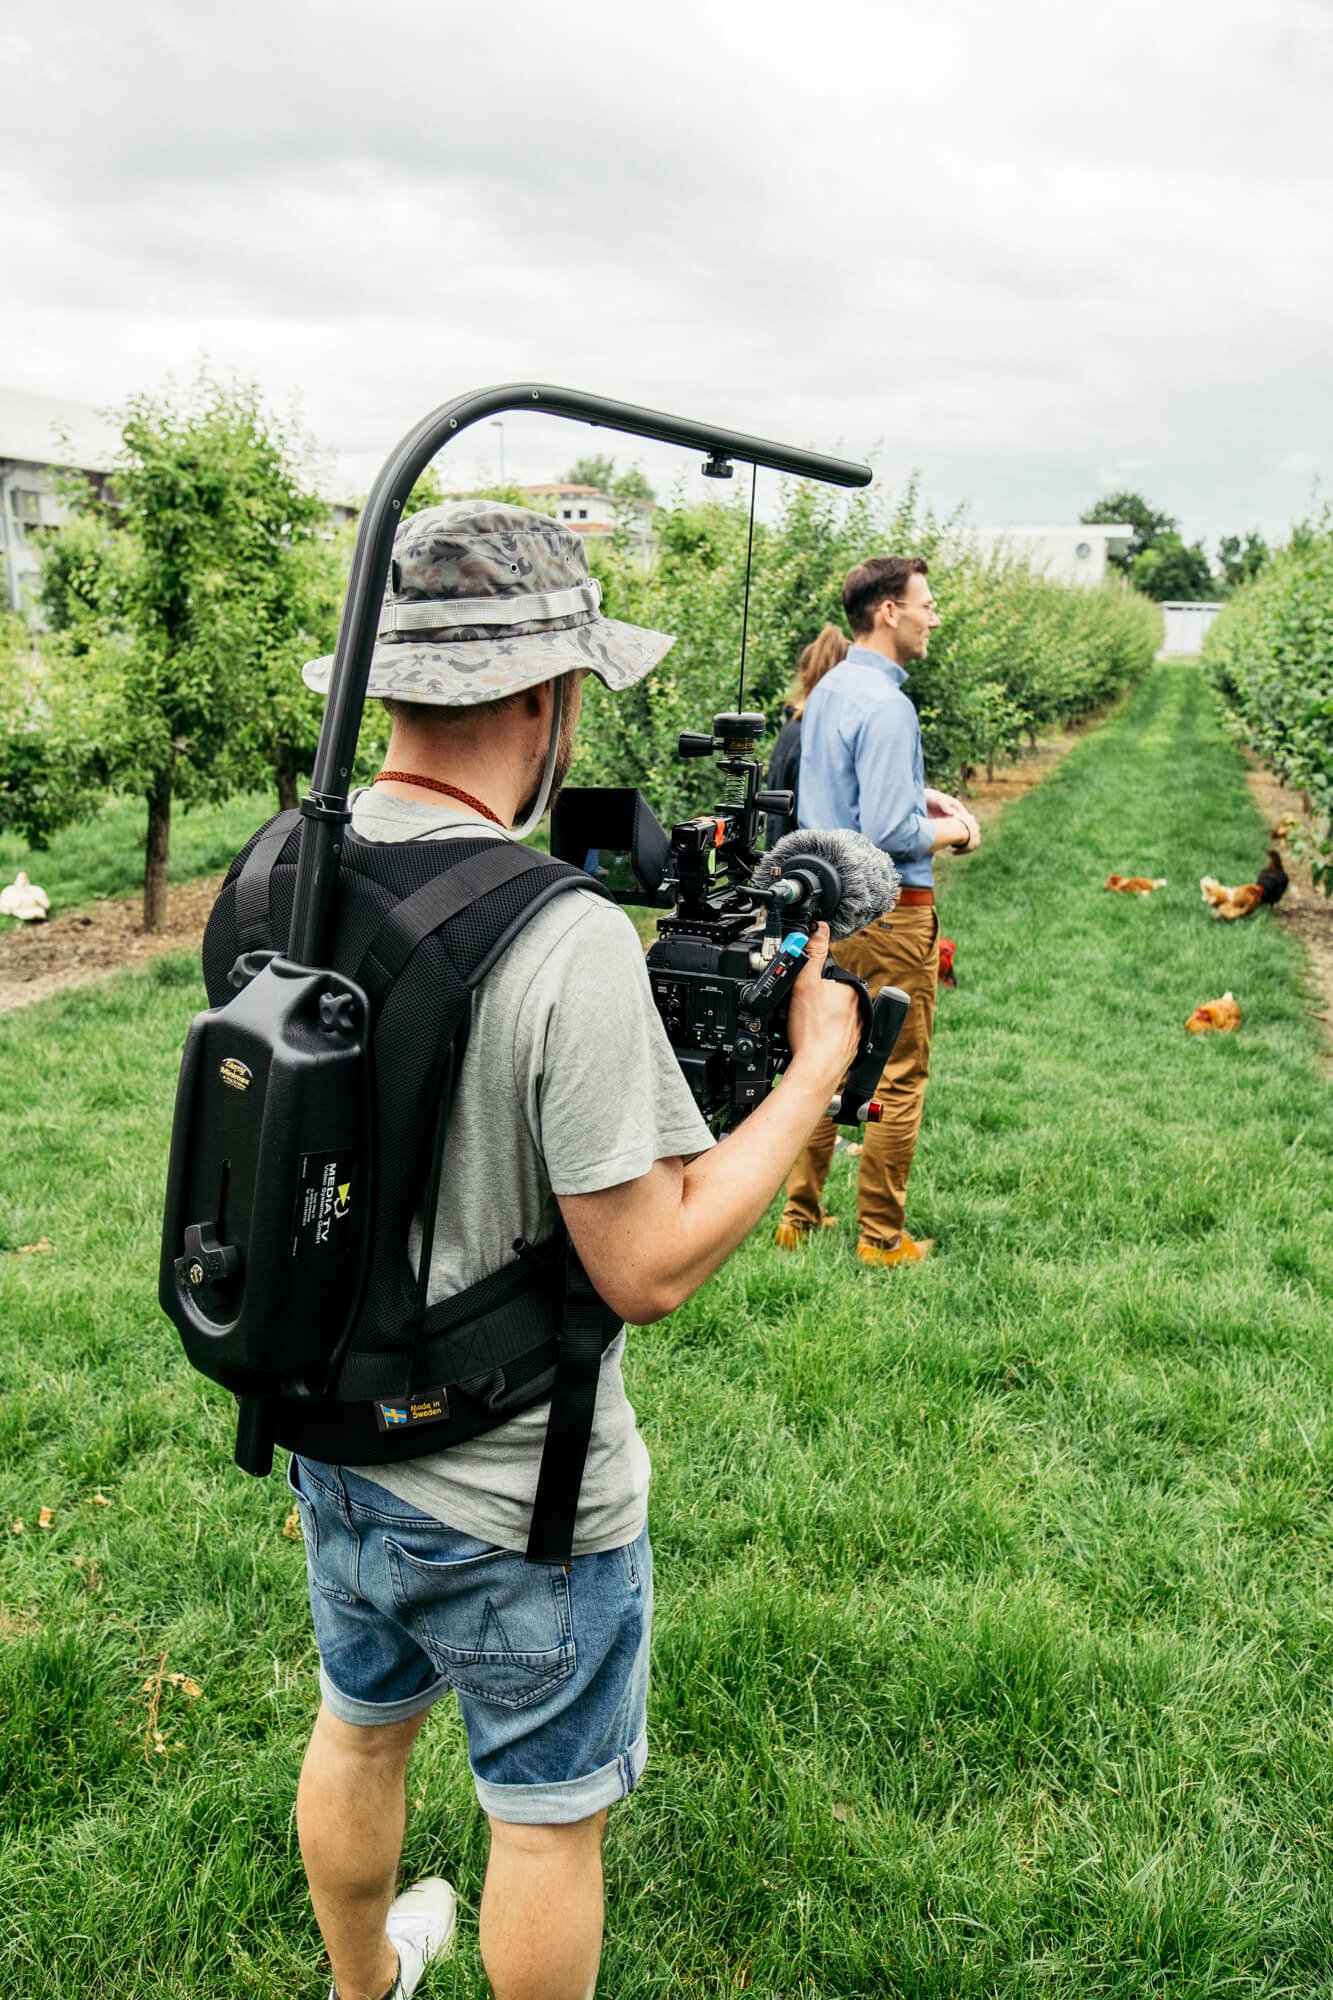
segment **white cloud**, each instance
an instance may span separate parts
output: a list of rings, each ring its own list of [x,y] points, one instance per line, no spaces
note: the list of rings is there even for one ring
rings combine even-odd
[[[1307,503],[1312,471],[1333,456],[1333,274],[1321,252],[1333,181],[1333,15],[1317,0],[1273,0],[1262,21],[1240,0],[1109,0],[1097,10],[945,0],[927,12],[868,0],[681,5],[660,17],[595,0],[575,10],[516,0],[506,9],[237,4],[224,16],[129,0],[115,10],[71,0],[0,34],[0,104],[12,167],[0,184],[0,381],[101,403],[193,368],[197,356],[256,379],[279,401],[299,390],[309,422],[364,483],[399,434],[447,395],[500,379],[556,380],[860,457],[881,440],[884,477],[921,465],[932,494],[994,518],[1067,517],[1125,475],[1198,534],[1257,519],[1277,531]],[[560,469],[586,440],[514,417],[505,429],[506,469],[531,477]],[[680,461],[646,446],[640,455],[660,480]],[[498,445],[490,434],[463,447],[484,462]]]

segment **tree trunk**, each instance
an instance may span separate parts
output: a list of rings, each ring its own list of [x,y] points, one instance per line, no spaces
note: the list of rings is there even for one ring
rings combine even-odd
[[[273,766],[280,810],[294,809],[299,805],[298,775],[293,747],[290,743],[280,738],[275,741],[273,755]]]
[[[154,933],[161,929],[166,920],[172,789],[170,772],[159,775],[147,795],[148,815],[143,912],[145,932]]]

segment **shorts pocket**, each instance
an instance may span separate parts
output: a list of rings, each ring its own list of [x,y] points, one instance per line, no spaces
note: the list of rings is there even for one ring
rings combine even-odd
[[[417,1553],[385,1535],[384,1542],[393,1597],[405,1625],[455,1691],[513,1710],[540,1702],[576,1672],[576,1658],[568,1577],[559,1565],[530,1565],[518,1553],[466,1541],[466,1552],[452,1557]]]
[[[309,1555],[317,1555],[319,1546],[318,1523],[312,1504],[301,1486],[297,1458],[294,1452],[289,1459],[286,1472],[286,1481],[289,1491],[297,1505],[304,1543]]]
[[[342,1605],[356,1604],[359,1594],[359,1538],[333,1503],[332,1496],[317,1478],[309,1476],[314,1497],[305,1491],[297,1455],[293,1454],[287,1466],[287,1484],[299,1507],[306,1553],[308,1578],[311,1589]]]

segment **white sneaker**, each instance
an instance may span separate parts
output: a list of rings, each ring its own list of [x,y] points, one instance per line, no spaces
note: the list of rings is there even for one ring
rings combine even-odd
[[[399,1895],[391,1904],[386,1921],[386,1932],[399,1954],[399,1977],[393,2000],[410,2000],[427,1965],[450,1952],[454,1939],[457,1909],[455,1891],[443,1877],[424,1878]]]
[[[455,1892],[445,1879],[431,1876],[416,1883],[393,1900],[386,1918],[386,1932],[398,1955],[400,1972],[387,2000],[410,2000],[428,1964],[450,1952],[454,1939],[457,1909]],[[331,2000],[337,2000],[336,1993],[331,1993]]]

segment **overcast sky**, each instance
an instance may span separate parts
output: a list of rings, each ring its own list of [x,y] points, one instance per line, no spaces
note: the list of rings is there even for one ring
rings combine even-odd
[[[669,8],[511,0],[507,6],[237,0],[226,8],[59,0],[0,25],[0,385],[101,405],[211,366],[255,380],[277,405],[299,393],[304,421],[336,459],[340,483],[363,490],[397,438],[436,404],[466,390],[518,378],[583,388],[871,460],[889,487],[919,466],[930,498],[985,525],[1059,523],[1122,484],[1139,488],[1194,535],[1285,530],[1333,473],[1333,5],[1330,0],[1095,0],[961,0],[863,5],[854,0],[678,0]],[[548,479],[609,436],[520,416],[469,434],[441,462],[447,485],[487,476]],[[645,447],[640,457],[660,488],[698,457]]]

